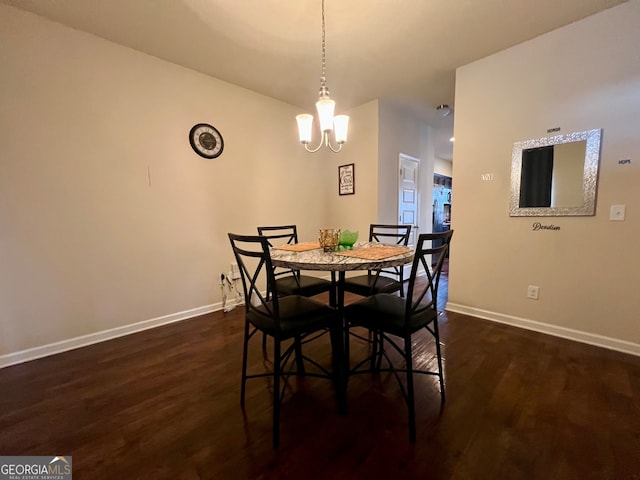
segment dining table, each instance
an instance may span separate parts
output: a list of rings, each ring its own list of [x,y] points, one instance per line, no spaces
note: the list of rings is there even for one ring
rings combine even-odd
[[[334,379],[336,387],[338,410],[342,413],[346,413],[347,409],[348,355],[348,344],[349,340],[345,334],[344,316],[342,315],[344,308],[344,284],[347,272],[361,270],[377,271],[385,268],[401,266],[412,262],[415,252],[409,247],[372,242],[360,242],[347,249],[334,249],[326,252],[318,242],[304,242],[272,247],[270,252],[273,267],[286,268],[296,270],[322,271],[331,273],[332,286],[329,303],[340,312],[341,326],[341,334],[332,338],[332,358]]]
[[[348,249],[325,251],[318,242],[306,242],[272,247],[271,252],[272,266],[297,270],[323,271],[331,272],[335,290],[331,302],[332,306],[342,309],[344,305],[344,281],[347,271],[366,270],[374,271],[386,268],[404,265],[412,261],[414,252],[411,248],[398,245],[393,245],[376,242],[361,242]],[[336,281],[335,274],[339,274]]]

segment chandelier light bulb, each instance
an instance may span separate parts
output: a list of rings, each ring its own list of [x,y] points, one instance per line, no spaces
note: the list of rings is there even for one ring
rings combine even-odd
[[[348,129],[349,116],[345,115],[339,115],[334,117],[334,131],[335,139],[338,144],[342,144],[346,143],[347,139]]]
[[[300,142],[306,145],[310,143],[312,139],[313,116],[309,114],[300,114],[296,116],[299,133]]]
[[[320,123],[320,128],[321,132],[329,133],[333,130],[333,126],[335,105],[335,101],[328,97],[322,97],[317,101],[316,106]]]

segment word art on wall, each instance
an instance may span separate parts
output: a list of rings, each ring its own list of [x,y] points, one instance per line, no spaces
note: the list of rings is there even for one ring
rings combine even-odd
[[[560,230],[560,227],[555,225],[544,225],[539,222],[534,222],[532,226],[532,230],[534,231],[547,230],[553,230],[555,231]]]

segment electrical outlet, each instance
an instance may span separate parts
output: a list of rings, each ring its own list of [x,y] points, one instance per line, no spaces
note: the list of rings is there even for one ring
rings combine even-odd
[[[539,300],[539,286],[529,285],[527,289],[527,298],[535,300]]]

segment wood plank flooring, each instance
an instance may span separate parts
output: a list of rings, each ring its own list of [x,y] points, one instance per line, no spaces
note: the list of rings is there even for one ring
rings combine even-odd
[[[420,377],[416,382],[418,439],[414,446],[408,442],[406,409],[396,381],[390,374],[354,376],[349,383],[349,414],[337,414],[333,389],[325,379],[293,379],[284,401],[281,420],[281,447],[275,451],[271,445],[270,383],[263,379],[249,381],[245,412],[239,406],[242,323],[241,308],[226,314],[218,312],[103,343],[0,370],[0,455],[73,455],[73,479],[380,479],[640,479],[640,358],[453,313],[443,314],[440,325],[444,347],[447,402],[441,411],[435,379]],[[426,336],[415,340],[418,362],[433,362],[433,344]],[[310,354],[328,366],[331,362],[328,337],[312,347]],[[249,356],[251,369],[261,370],[264,362],[258,341]],[[353,341],[352,357],[366,355],[365,342]]]

